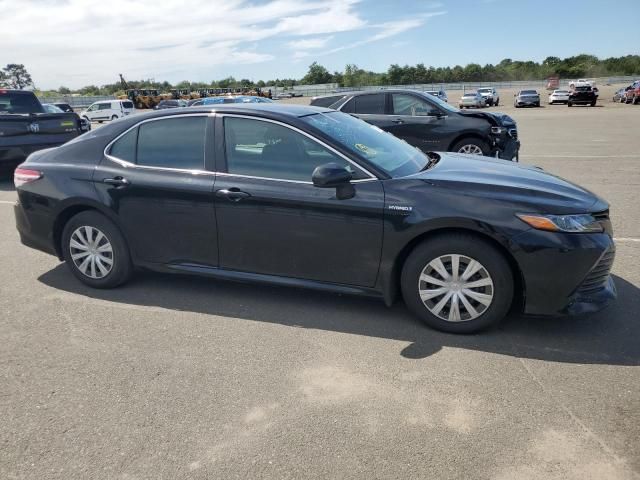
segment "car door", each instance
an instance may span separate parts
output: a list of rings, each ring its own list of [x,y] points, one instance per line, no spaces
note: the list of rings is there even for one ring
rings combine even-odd
[[[382,246],[384,195],[381,181],[351,162],[329,146],[286,124],[253,117],[230,115],[217,115],[216,158],[225,159],[216,178],[215,187],[220,267],[232,270],[368,287],[375,286]],[[336,199],[336,189],[313,187],[311,176],[315,167],[334,161],[350,168],[354,175],[355,197],[343,200]]]
[[[213,127],[210,117],[205,114],[191,114],[150,119],[141,122],[117,138],[106,150],[106,155],[94,172],[93,179],[102,201],[114,211],[135,258],[139,261],[160,264],[196,264],[217,267],[218,261],[217,237],[213,193],[214,172],[207,166],[212,164],[210,143],[206,140]]]
[[[447,116],[435,105],[420,96],[407,93],[391,93],[391,113],[388,123],[383,128],[387,131],[424,151],[447,150],[449,139],[447,128]]]

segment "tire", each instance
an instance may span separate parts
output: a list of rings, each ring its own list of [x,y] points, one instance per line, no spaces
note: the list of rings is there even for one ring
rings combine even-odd
[[[567,101],[567,106],[570,107],[574,106],[573,105],[573,103],[569,101],[568,103]]]
[[[635,94],[632,98],[632,104],[635,104],[633,105],[640,103],[640,100]]]
[[[91,121],[88,117],[84,116],[83,118],[89,123],[91,123]]]
[[[499,106],[499,98],[495,101],[494,106],[498,107],[496,106]]]
[[[63,230],[61,247],[65,261],[73,274],[83,283],[94,288],[112,288],[122,284],[131,277],[133,270],[128,247],[124,238],[117,226],[109,219],[97,211],[82,211],[68,221]],[[89,246],[98,239],[97,248],[103,250],[93,250],[100,259],[95,261],[86,259],[92,254],[84,254],[89,248],[78,248]],[[103,237],[99,237],[98,233],[102,233]],[[110,258],[111,266],[107,263]],[[87,227],[90,231],[87,236]],[[86,238],[91,235],[91,239]],[[89,263],[83,265],[85,261]]]
[[[596,101],[594,101],[590,103],[590,105],[591,107],[595,107],[596,105]]]
[[[540,102],[537,102],[535,105],[535,107],[540,107]]]
[[[473,333],[496,325],[506,316],[511,306],[514,294],[514,279],[508,263],[502,254],[488,242],[471,234],[461,233],[453,233],[436,237],[417,246],[408,257],[403,267],[401,277],[401,290],[406,305],[417,317],[432,328],[451,333]],[[467,283],[479,283],[484,286],[464,288],[464,281],[456,282],[449,288],[445,282],[447,278],[431,267],[439,259],[450,279],[452,279],[454,256],[458,256],[458,279],[464,274],[473,260],[480,264],[480,269],[467,279]],[[429,276],[436,284],[424,280],[423,274]],[[454,301],[457,301],[459,318],[455,314]],[[431,289],[432,295],[423,301],[420,295],[426,296]],[[439,288],[446,289],[440,294],[433,295]],[[457,296],[462,296],[471,307],[470,310],[464,300]],[[489,295],[490,298],[477,296],[477,294]]]
[[[114,115],[111,117],[111,121],[117,120],[118,118],[118,116],[117,115]]]
[[[480,155],[477,151],[478,149],[482,152],[481,155],[488,156],[490,152],[490,149],[488,144],[482,140],[471,137],[468,138],[464,138],[456,143],[451,150],[452,152],[463,153],[475,154]],[[468,150],[466,151],[460,151],[462,150]],[[472,151],[476,149],[476,152]],[[472,147],[476,147],[475,149]]]
[[[104,122],[101,120],[99,120],[98,123],[101,124]]]

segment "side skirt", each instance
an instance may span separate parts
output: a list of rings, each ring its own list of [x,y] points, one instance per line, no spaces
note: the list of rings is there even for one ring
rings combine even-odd
[[[150,270],[167,273],[174,273],[193,274],[201,276],[244,283],[255,283],[312,289],[327,292],[381,298],[383,297],[381,292],[373,288],[362,287],[340,284],[273,275],[245,272],[225,269],[204,265],[184,263],[176,264],[160,264],[143,262],[139,264],[139,267]]]

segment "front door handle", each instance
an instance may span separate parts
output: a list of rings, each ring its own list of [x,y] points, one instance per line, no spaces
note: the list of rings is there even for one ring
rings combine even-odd
[[[401,119],[393,119],[392,122],[396,124],[404,124],[404,121]]]
[[[119,176],[112,178],[107,178],[103,179],[103,183],[115,186],[120,188],[129,186],[131,184],[130,183],[126,178]]]
[[[252,196],[248,193],[243,191],[236,187],[233,187],[228,189],[221,189],[216,191],[216,196],[220,198],[225,198],[231,201],[237,202],[243,199]]]

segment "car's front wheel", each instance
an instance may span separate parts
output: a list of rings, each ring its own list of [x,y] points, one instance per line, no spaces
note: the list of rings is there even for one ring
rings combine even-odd
[[[452,151],[459,153],[469,154],[476,155],[489,155],[490,149],[487,143],[479,139],[475,138],[465,138],[458,142],[453,146]]]
[[[510,268],[503,255],[489,243],[473,235],[461,233],[438,236],[416,247],[407,259],[402,271],[401,284],[403,297],[409,309],[428,325],[439,330],[455,333],[471,333],[493,326],[503,319],[510,309],[514,293],[514,283]]]
[[[118,116],[117,115],[114,115],[111,117],[111,121],[117,120],[118,118]]]
[[[64,227],[62,238],[62,247],[64,259],[74,275],[85,284],[95,288],[110,288],[120,285],[129,279],[133,270],[126,241],[116,225],[105,216],[95,211],[83,211],[71,218]]]

